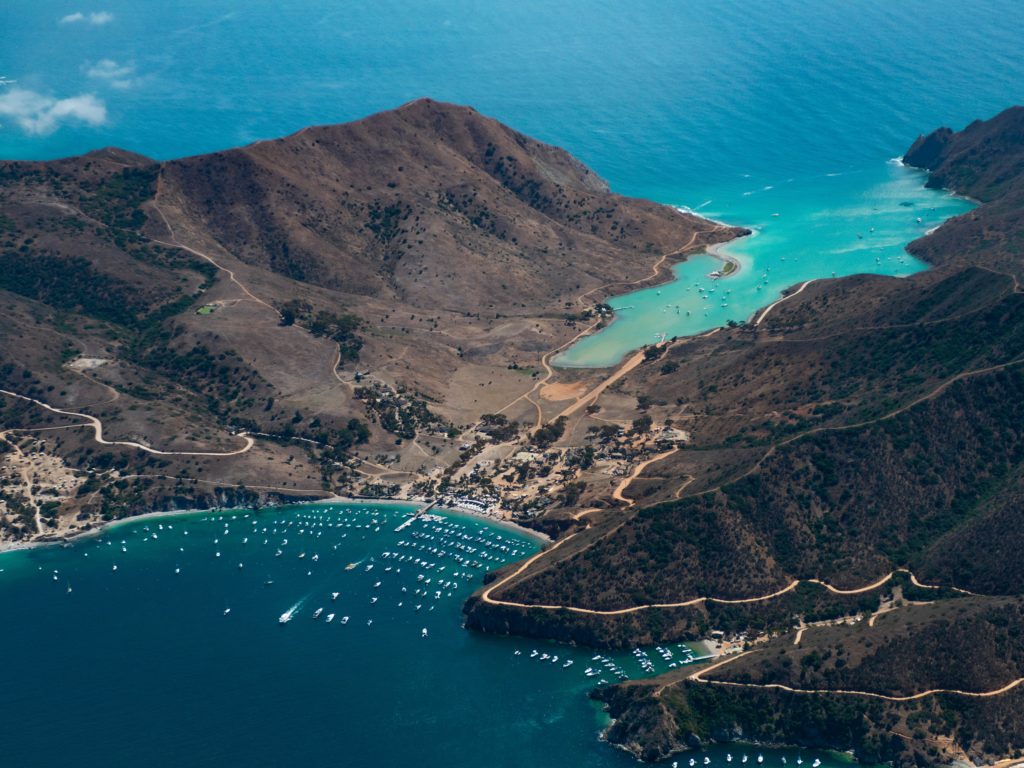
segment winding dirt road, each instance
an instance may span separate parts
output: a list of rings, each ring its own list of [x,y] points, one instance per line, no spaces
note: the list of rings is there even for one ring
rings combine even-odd
[[[208,262],[228,276],[231,282],[237,286],[247,298],[271,310],[276,316],[281,317],[280,312],[270,304],[252,293],[237,277],[234,271],[224,266],[208,254],[181,242],[177,237],[174,229],[167,218],[158,201],[161,189],[162,177],[158,177],[157,184],[157,190],[152,202],[153,209],[158,213],[170,236],[170,242],[150,237],[150,241],[159,244],[184,250]]]
[[[903,696],[882,694],[875,692],[840,689],[801,689],[777,683],[751,683],[705,679],[705,675],[753,652],[753,650],[737,654],[705,668],[696,671],[687,677],[688,681],[712,685],[779,690],[797,694],[858,696],[896,702],[914,701],[930,696],[942,694],[976,698],[994,697],[1010,691],[1024,683],[1024,677],[1018,678],[995,690],[979,692],[956,689],[933,689]]]
[[[969,596],[975,594],[959,588],[942,585],[931,585],[920,582],[912,572],[904,568],[896,569],[872,583],[859,588],[841,589],[819,579],[795,579],[783,588],[764,595],[747,598],[723,598],[704,596],[677,602],[644,604],[618,609],[589,609],[569,605],[531,604],[503,600],[491,597],[492,593],[518,576],[541,557],[554,551],[580,533],[576,533],[564,538],[551,547],[538,553],[524,562],[518,569],[493,584],[481,594],[481,599],[488,604],[522,608],[567,611],[586,615],[619,616],[651,609],[667,609],[689,607],[703,603],[712,603],[728,605],[749,604],[771,600],[793,591],[803,583],[815,584],[834,594],[845,596],[860,594],[875,590],[889,582],[899,573],[906,573],[916,587],[927,589],[950,589]],[[596,510],[586,510],[587,514]]]
[[[776,306],[801,293],[805,288],[817,279],[811,279],[802,283],[797,290],[780,298],[761,311],[758,317],[754,320],[753,324],[755,327],[760,325],[768,315]]]
[[[231,451],[218,452],[214,451],[166,451],[155,449],[134,441],[108,441],[103,436],[103,426],[101,421],[96,417],[83,413],[57,408],[37,399],[6,390],[0,388],[0,394],[30,402],[49,411],[60,415],[85,419],[86,423],[71,426],[81,426],[93,428],[95,441],[103,445],[117,445],[135,448],[154,455],[175,456],[191,456],[224,457],[239,455],[248,452],[255,445],[255,440],[246,433],[237,433],[245,442],[244,447]],[[20,430],[13,429],[6,432],[15,432]]]

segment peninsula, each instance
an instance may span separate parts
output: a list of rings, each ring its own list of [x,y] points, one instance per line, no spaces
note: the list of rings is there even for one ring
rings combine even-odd
[[[0,293],[5,321],[0,332],[0,541],[8,543],[66,538],[104,521],[162,509],[190,509],[338,495],[446,499],[472,509],[497,508],[499,496],[478,472],[499,454],[543,453],[561,433],[548,405],[563,409],[547,358],[601,321],[600,302],[611,291],[665,278],[664,268],[688,254],[743,233],[661,205],[615,195],[598,176],[560,149],[536,141],[464,107],[423,99],[351,124],[308,128],[286,138],[161,164],[114,148],[55,162],[0,162]],[[494,514],[537,516],[553,483],[537,476]],[[531,475],[558,473],[580,459],[564,450],[535,462]],[[576,499],[572,479],[562,478],[555,491],[570,506]],[[638,450],[656,450],[652,433],[638,441]],[[604,468],[610,484],[627,460]]]

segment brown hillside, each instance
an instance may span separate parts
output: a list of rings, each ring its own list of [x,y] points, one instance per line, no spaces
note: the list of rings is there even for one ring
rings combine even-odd
[[[493,307],[554,308],[563,297],[634,274],[641,254],[657,254],[684,246],[695,228],[706,227],[700,220],[663,206],[610,194],[606,183],[564,151],[529,138],[468,108],[423,99],[351,124],[308,128],[292,136],[215,154],[167,163],[162,174],[162,197],[176,199],[186,216],[244,262],[341,292],[385,298],[418,307],[474,312]],[[697,239],[702,243],[720,239],[711,235]]]

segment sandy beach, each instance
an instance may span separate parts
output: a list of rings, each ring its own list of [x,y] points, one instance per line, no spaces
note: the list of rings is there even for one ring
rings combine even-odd
[[[722,277],[727,278],[737,275],[742,269],[742,262],[736,257],[729,254],[724,251],[728,244],[719,244],[706,247],[706,252],[723,263],[732,265],[732,269],[723,273]]]

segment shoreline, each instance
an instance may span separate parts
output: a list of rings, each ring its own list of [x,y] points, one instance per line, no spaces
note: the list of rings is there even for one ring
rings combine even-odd
[[[723,249],[730,243],[722,243],[709,246],[705,249],[707,254],[720,261],[724,264],[730,264],[734,267],[730,271],[724,272],[719,279],[726,279],[739,274],[743,270],[743,265],[739,258],[727,253]],[[750,235],[746,235],[729,242],[731,243],[746,237],[752,237],[754,233],[752,231]]]
[[[757,234],[756,230],[750,230],[748,234],[738,236],[729,241],[706,246],[701,250],[688,255],[683,259],[672,264],[668,270],[669,279],[647,285],[626,293],[608,298],[618,298],[653,289],[663,285],[669,285],[679,280],[679,276],[674,271],[675,267],[688,261],[690,257],[703,254],[710,256],[723,264],[733,265],[731,270],[720,275],[715,280],[726,280],[739,274],[743,268],[743,263],[739,258],[723,251],[728,245],[743,238],[752,237]],[[591,371],[616,368],[626,360],[628,356],[643,347],[637,347],[626,351],[615,363],[600,366],[572,365],[557,362],[558,357],[552,358],[551,366],[565,370],[582,370]],[[577,339],[574,345],[585,338],[593,337],[610,327],[619,319],[616,309],[611,306],[611,319],[605,326]],[[696,338],[724,327],[720,325],[699,332],[678,337],[679,339]],[[762,311],[765,307],[759,307],[754,313]],[[571,349],[571,346],[558,355]]]
[[[733,256],[726,254],[721,254],[716,250],[737,240],[754,235],[757,231],[738,225],[734,225],[704,216],[684,206],[668,205],[666,206],[684,214],[694,216],[713,223],[719,226],[734,229],[746,229],[746,234],[737,235],[728,241],[717,243],[683,254],[677,260],[667,256],[668,270],[660,269],[646,281],[639,281],[632,284],[637,286],[628,292],[605,297],[601,302],[607,306],[610,299],[621,297],[671,284],[679,279],[675,271],[676,267],[689,261],[691,257],[706,254],[724,263],[733,264],[733,269],[719,279],[737,274],[742,268],[741,262]],[[595,370],[618,367],[634,349],[629,350],[615,363],[604,366],[591,366],[559,364],[555,361],[577,343],[585,338],[591,337],[612,326],[618,318],[614,307],[611,307],[611,315],[608,323],[603,327],[579,337],[568,347],[550,360],[552,367],[570,370]]]
[[[319,504],[364,504],[386,506],[413,506],[412,512],[431,503],[426,500],[416,499],[353,497],[332,494],[322,499],[266,505],[257,509],[246,507],[219,507],[196,509],[159,510],[103,522],[90,529],[78,531],[70,535],[51,538],[38,538],[26,541],[0,541],[0,558],[10,552],[22,551],[51,546],[66,546],[82,539],[97,537],[120,526],[147,520],[218,513],[258,512],[270,507],[313,506]],[[486,521],[496,526],[515,531],[544,547],[552,541],[547,535],[514,522],[465,509],[448,507],[438,504],[432,509]]]
[[[746,228],[748,234],[738,235],[730,240],[705,246],[703,250],[688,254],[682,260],[673,263],[673,267],[702,252],[723,263],[732,265],[732,269],[717,279],[721,280],[739,274],[743,267],[742,260],[727,252],[728,247],[742,238],[753,237],[759,234],[758,228],[734,225],[706,216],[699,211],[684,205],[671,205],[674,209],[682,213],[699,217],[723,226]],[[779,303],[797,294],[812,282],[829,279],[826,274],[796,283],[783,289],[775,300],[755,308],[744,322],[758,324]],[[962,213],[950,216],[905,244],[903,248],[904,253],[918,260],[923,266],[921,271],[934,269],[936,265],[912,253],[908,247],[916,240],[930,236],[954,219],[969,213],[970,209]],[[552,360],[554,367],[570,370],[597,370],[614,367],[621,364],[637,347],[626,352],[614,364],[597,366],[585,365],[569,365]],[[921,188],[936,192],[940,192],[951,198],[964,201],[974,207],[982,206],[982,202],[948,187],[940,189],[929,188],[923,182]],[[886,161],[926,178],[929,171],[904,163],[902,157],[893,157]],[[609,299],[627,296],[633,293],[673,282],[677,277],[670,271],[670,279],[654,282],[624,294],[617,294]],[[699,337],[708,331],[677,337],[682,339]],[[605,328],[610,327],[618,317],[613,309],[611,320]],[[893,277],[902,278],[910,275],[888,275]]]

